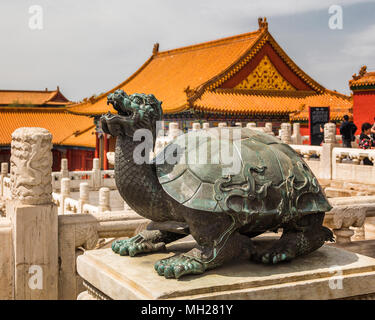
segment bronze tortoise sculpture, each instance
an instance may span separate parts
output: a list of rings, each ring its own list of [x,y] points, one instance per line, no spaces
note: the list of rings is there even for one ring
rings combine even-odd
[[[191,234],[197,242],[197,247],[190,251],[156,262],[155,268],[159,275],[169,278],[177,278],[189,274],[199,274],[209,269],[215,268],[234,258],[245,257],[267,264],[274,264],[307,254],[321,247],[325,241],[333,241],[333,233],[322,225],[325,213],[331,208],[317,180],[299,154],[275,137],[261,132],[244,128],[213,129],[194,131],[181,135],[171,142],[151,161],[147,161],[148,152],[152,150],[157,135],[156,124],[162,117],[161,103],[152,95],[139,94],[127,95],[122,89],[108,95],[107,102],[113,105],[119,114],[107,113],[100,118],[103,132],[117,136],[115,155],[115,178],[118,189],[123,198],[134,211],[152,221],[145,230],[131,239],[113,241],[112,249],[121,255],[134,255],[164,250],[166,244]],[[255,245],[251,238],[268,231],[274,231],[283,228],[283,235],[266,249]],[[231,163],[220,156],[223,150],[229,150]],[[196,161],[203,156],[204,161]]]

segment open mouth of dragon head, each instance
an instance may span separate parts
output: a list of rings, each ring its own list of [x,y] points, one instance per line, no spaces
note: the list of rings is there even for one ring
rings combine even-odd
[[[155,96],[151,94],[143,94],[135,93],[131,95],[127,95],[123,90],[119,89],[107,96],[107,104],[111,104],[117,112],[117,114],[108,113],[103,115],[100,120],[101,125],[104,132],[113,136],[119,136],[119,135],[132,137],[137,129],[148,129],[156,136],[155,125],[157,121],[161,120],[162,114],[161,102],[155,98]]]
[[[104,132],[113,136],[117,136],[122,135],[131,134],[136,124],[139,122],[140,118],[139,105],[132,101],[128,95],[122,90],[117,90],[113,93],[110,93],[107,98],[107,105],[112,105],[117,112],[117,115],[110,112],[103,115],[100,119],[101,126]]]

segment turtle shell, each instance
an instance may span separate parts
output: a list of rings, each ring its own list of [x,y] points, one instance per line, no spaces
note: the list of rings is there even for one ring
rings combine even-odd
[[[166,193],[180,203],[189,208],[211,212],[227,212],[269,214],[298,216],[300,214],[329,211],[331,208],[317,180],[300,155],[289,146],[283,143],[277,138],[264,133],[246,128],[235,128],[213,128],[206,130],[193,131],[179,136],[169,144],[156,156],[155,161],[158,179]]]

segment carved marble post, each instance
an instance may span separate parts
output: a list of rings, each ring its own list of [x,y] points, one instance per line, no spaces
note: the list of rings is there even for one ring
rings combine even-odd
[[[14,251],[12,240],[12,224],[10,219],[6,218],[0,217],[0,243],[1,247],[0,252],[0,300],[10,300],[14,299],[14,270],[13,249]]]
[[[177,122],[170,122],[168,128],[168,138],[169,136],[172,140],[173,139],[180,135],[180,133],[179,126]]]
[[[101,187],[99,191],[99,212],[111,211],[110,210],[110,192],[109,188],[105,187]]]
[[[300,123],[293,123],[293,128],[292,143],[296,145],[301,145],[302,143],[302,137],[300,133]]]
[[[6,176],[7,178],[8,172],[8,163],[1,163],[0,180],[0,199],[3,195],[4,191],[3,181]]]
[[[332,177],[332,164],[333,166],[332,159],[332,151],[336,142],[336,125],[332,123],[326,123],[324,126],[324,141],[322,145],[322,152],[320,158],[320,178],[325,179],[331,179]]]
[[[274,136],[275,135],[272,129],[273,127],[273,126],[272,122],[269,122],[265,123],[264,131],[269,134]]]
[[[14,290],[15,299],[37,300],[42,299],[57,299],[58,267],[58,223],[57,208],[52,202],[52,178],[51,174],[52,168],[52,135],[48,130],[41,128],[19,128],[13,132],[11,146],[11,167],[10,171],[12,200],[7,202],[7,216],[11,221],[12,225],[15,267],[14,274],[15,283]]]
[[[70,179],[68,178],[64,178],[61,180],[61,184],[60,203],[60,207],[59,214],[65,214],[66,209],[65,206],[65,199],[69,197],[70,195]]]
[[[250,122],[248,123],[247,123],[246,127],[250,129],[256,128],[256,123],[254,122]]]
[[[1,176],[6,177],[8,175],[9,167],[8,163],[6,162],[2,163],[1,164],[1,173],[0,171]]]
[[[201,128],[201,127],[200,123],[193,123],[192,126],[192,130],[195,131],[202,129]]]
[[[163,120],[157,122],[156,126],[158,130],[158,135],[157,135],[158,137],[163,136],[165,136],[165,121]]]
[[[93,190],[99,190],[100,186],[101,188],[102,180],[100,165],[100,161],[99,158],[94,158],[93,161],[93,165],[91,181]]]
[[[324,225],[332,229],[336,238],[336,244],[343,244],[351,242],[351,238],[354,234],[354,231],[349,227],[354,227],[361,228],[364,224],[366,217],[367,205],[355,205],[344,205],[336,206],[330,211],[326,213],[324,221]]]
[[[202,126],[204,130],[206,130],[210,128],[210,124],[207,122],[205,122],[205,124],[204,122]]]
[[[291,124],[289,123],[282,123],[280,133],[281,141],[286,144],[290,144],[292,143],[291,136]]]
[[[83,206],[87,203],[89,202],[89,184],[86,182],[82,182],[84,183],[80,183],[80,192],[78,208],[78,213],[84,213]]]
[[[241,127],[242,129],[242,123],[240,122],[236,122],[235,125],[237,127]]]
[[[332,123],[326,123],[324,126],[324,143],[327,143],[336,144],[336,124]]]
[[[61,159],[61,169],[60,171],[61,175],[61,179],[64,178],[69,178],[68,161],[66,158],[62,158],[64,159]]]
[[[175,130],[179,129],[178,123],[176,122],[170,122],[168,126],[168,130],[171,131],[171,130]]]
[[[52,155],[51,151],[52,147],[51,141],[52,137],[48,130],[40,128],[19,128],[13,132],[11,146],[11,168],[10,172],[12,199],[17,200],[23,204],[28,204],[33,205],[51,203],[51,198],[52,186],[51,181]]]
[[[227,127],[227,123],[225,122],[221,122],[219,123],[218,124],[218,128],[220,128]]]

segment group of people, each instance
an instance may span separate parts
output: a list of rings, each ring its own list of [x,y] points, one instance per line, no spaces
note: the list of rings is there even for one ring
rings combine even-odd
[[[369,124],[371,123],[366,122],[362,124],[361,133],[359,139],[359,147],[363,149],[375,149],[375,117],[374,119],[374,124]],[[343,117],[343,121],[340,127],[340,133],[342,136],[343,147],[350,148],[352,147],[351,144],[355,139],[355,134],[357,130],[357,126],[351,121],[349,121],[349,117],[350,116],[346,115]],[[372,161],[366,158],[362,161],[366,165],[373,165]]]

